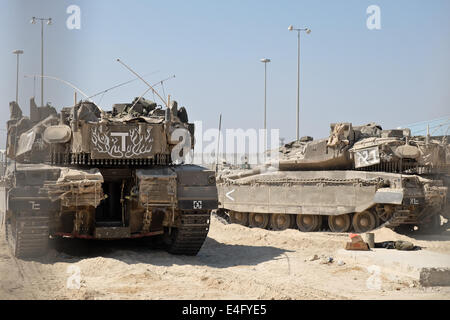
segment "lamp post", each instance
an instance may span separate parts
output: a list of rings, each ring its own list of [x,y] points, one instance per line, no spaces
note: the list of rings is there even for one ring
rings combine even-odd
[[[17,56],[17,65],[16,82],[16,103],[19,104],[18,99],[19,93],[18,95],[19,89],[19,55],[23,54],[25,52],[22,50],[16,50],[12,52]]]
[[[44,22],[46,22],[48,26],[52,24],[52,18],[42,18],[32,17],[30,23],[35,24],[36,24],[38,19],[41,23],[41,106],[44,106]]]
[[[263,64],[264,62],[264,97],[264,152],[266,152],[267,146],[267,120],[266,116],[267,110],[266,106],[267,106],[266,102],[267,82],[267,63],[271,62],[271,60],[266,58],[264,58],[260,60]]]
[[[291,24],[288,28],[289,31],[297,31],[298,37],[298,55],[297,76],[297,115],[296,120],[297,118],[296,133],[296,139],[299,140],[299,118],[300,92],[300,32],[305,30],[306,34],[310,34],[311,33],[311,29],[307,28],[294,28]]]

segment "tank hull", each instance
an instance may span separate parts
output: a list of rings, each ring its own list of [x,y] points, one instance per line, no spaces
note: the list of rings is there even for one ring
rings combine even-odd
[[[214,172],[198,166],[191,165],[126,168],[70,168],[39,164],[18,164],[15,170],[16,184],[2,186],[2,224],[5,229],[5,235],[15,255],[23,258],[44,255],[49,237],[60,237],[105,240],[159,236],[163,241],[173,233],[183,233],[182,238],[168,241],[168,252],[183,254],[197,254],[208,232],[211,209],[217,209],[217,190],[214,179]]]
[[[339,170],[335,171],[279,171],[248,175],[242,174],[243,178],[222,179],[218,185],[220,209],[230,215],[239,216],[241,219],[231,219],[238,223],[279,230],[279,223],[273,221],[288,214],[289,226],[301,228],[303,217],[317,221],[314,228],[305,231],[315,231],[326,228],[336,231],[367,231],[387,223],[394,218],[396,212],[401,212],[402,219],[391,221],[390,226],[395,227],[401,224],[419,224],[428,222],[434,216],[445,210],[447,189],[440,180],[426,179],[416,175],[382,172],[370,172],[350,170]],[[358,224],[361,219],[369,219],[368,227],[354,227],[353,223]],[[259,224],[251,220],[256,217],[266,221]],[[288,227],[288,223],[282,221],[280,225]],[[336,221],[340,223],[341,229],[335,225]],[[367,211],[366,216],[359,214]]]

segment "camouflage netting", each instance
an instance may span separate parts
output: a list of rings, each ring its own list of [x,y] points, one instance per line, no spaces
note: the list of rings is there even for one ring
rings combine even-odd
[[[346,125],[344,123],[340,123],[335,125],[328,139],[327,144],[328,147],[336,147],[342,145],[348,145],[350,142],[345,136]]]

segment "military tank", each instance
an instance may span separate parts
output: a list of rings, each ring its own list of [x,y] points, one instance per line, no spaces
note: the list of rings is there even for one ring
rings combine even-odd
[[[440,227],[440,216],[450,219],[448,189],[449,185],[450,151],[447,137],[411,136],[410,129],[382,130],[381,126],[372,123],[364,126],[354,126],[350,123],[331,124],[330,137],[318,140],[306,136],[271,152],[278,160],[249,170],[229,169],[221,170],[217,177],[219,196],[219,215],[225,215],[229,221],[246,226],[278,230],[296,228],[304,232],[327,230],[334,232],[366,232],[382,226],[399,229],[417,229],[428,232]]]
[[[193,146],[194,125],[189,123],[185,107],[178,108],[176,101],[169,102],[166,108],[143,98],[137,98],[131,103],[115,104],[110,111],[103,111],[91,101],[81,101],[70,107],[63,108],[59,113],[51,106],[37,107],[33,98],[30,102],[30,117],[23,116],[22,111],[15,101],[10,104],[11,116],[7,124],[7,142],[6,153],[8,161],[1,189],[5,196],[2,200],[3,222],[6,237],[15,256],[22,258],[41,256],[46,253],[49,237],[81,238],[86,239],[111,239],[159,237],[168,251],[174,254],[195,255],[200,249],[208,233],[211,210],[217,208],[217,191],[214,172],[199,166],[185,164],[180,160],[175,161],[174,156],[183,160]],[[173,135],[181,130],[184,134]]]

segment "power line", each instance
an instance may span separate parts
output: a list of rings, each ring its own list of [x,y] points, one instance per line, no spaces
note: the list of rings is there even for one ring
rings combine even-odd
[[[436,129],[432,131],[431,134],[434,134],[437,130],[446,126],[450,126],[450,119],[446,122],[438,125],[432,126],[430,126],[426,128],[420,130],[416,130],[414,131],[415,133],[426,132],[431,129]]]
[[[443,117],[430,120],[426,120],[418,122],[416,122],[402,127],[411,128],[409,127],[419,126],[424,124],[428,124],[440,121],[443,121],[450,120],[450,116],[445,116]]]

